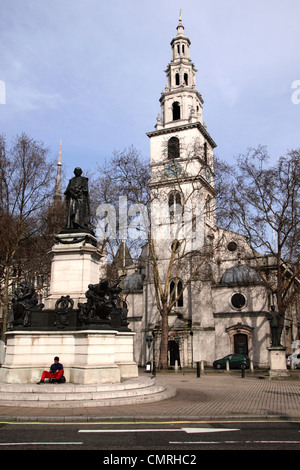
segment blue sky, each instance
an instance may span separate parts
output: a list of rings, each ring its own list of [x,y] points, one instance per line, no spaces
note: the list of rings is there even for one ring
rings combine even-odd
[[[160,111],[159,97],[166,84],[165,70],[171,58],[170,40],[176,35],[180,8],[186,35],[191,39],[191,57],[197,69],[197,88],[204,100],[204,119],[207,129],[217,144],[216,155],[230,163],[234,156],[260,144],[267,146],[272,158],[276,159],[288,149],[299,147],[300,123],[300,104],[292,103],[292,83],[300,78],[299,56],[300,48],[300,0],[209,0],[109,0],[0,0],[0,85],[5,84],[5,103],[0,103],[0,132],[6,135],[8,140],[22,131],[50,146],[52,156],[56,158],[62,139],[62,157],[66,179],[72,176],[74,167],[80,165],[84,171],[92,171],[115,151],[134,145],[145,158],[149,158],[150,145],[146,132],[153,131],[157,115]]]

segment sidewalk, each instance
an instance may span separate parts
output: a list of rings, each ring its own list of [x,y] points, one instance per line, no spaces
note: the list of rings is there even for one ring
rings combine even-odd
[[[210,370],[197,377],[196,371],[173,371],[157,372],[156,381],[177,388],[177,394],[173,398],[153,403],[92,408],[84,406],[84,401],[81,408],[72,409],[30,408],[20,407],[0,406],[0,421],[77,422],[142,420],[152,421],[179,420],[221,420],[244,419],[300,419],[300,371],[291,371],[290,377],[281,379],[269,379],[267,372],[263,373],[246,371],[244,378],[239,371],[224,372]]]

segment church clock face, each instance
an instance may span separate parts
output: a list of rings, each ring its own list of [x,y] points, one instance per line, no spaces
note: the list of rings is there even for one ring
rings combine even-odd
[[[182,170],[182,167],[180,163],[175,161],[171,161],[173,162],[168,163],[165,168],[165,173],[168,178],[173,178],[177,177],[181,174]]]

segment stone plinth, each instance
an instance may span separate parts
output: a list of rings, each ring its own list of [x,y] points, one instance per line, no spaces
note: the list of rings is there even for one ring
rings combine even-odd
[[[286,361],[286,348],[281,346],[276,346],[278,347],[271,347],[267,348],[269,352],[269,356],[270,368],[269,373],[270,377],[273,377],[288,376],[289,374],[287,370]]]
[[[176,395],[176,389],[172,387],[161,384],[149,377],[140,377],[137,378],[125,380],[120,383],[112,384],[101,384],[85,385],[66,383],[58,385],[53,384],[49,384],[42,386],[34,384],[10,384],[0,383],[0,400],[1,406],[14,407],[61,409],[65,410],[69,408],[78,409],[82,408],[83,403],[85,408],[90,407],[103,407],[155,402],[167,399]]]
[[[53,256],[51,267],[51,278],[49,295],[45,302],[45,307],[49,309],[54,309],[56,301],[62,296],[68,295],[73,299],[75,308],[81,302],[85,301],[85,294],[89,284],[98,284],[100,276],[100,262],[102,255],[97,246],[97,240],[93,235],[85,233],[67,233],[56,235],[57,243],[53,246],[51,251]]]
[[[133,378],[138,376],[138,368],[133,359],[133,338],[135,334],[131,332],[119,332],[115,330],[108,330],[102,331],[96,330],[58,331],[23,331],[7,332],[7,338],[6,359],[0,370],[0,381],[7,383],[36,383],[40,378],[43,370],[49,370],[50,365],[54,362],[54,357],[59,355],[60,361],[63,365],[67,382],[79,384],[117,383],[125,379]]]

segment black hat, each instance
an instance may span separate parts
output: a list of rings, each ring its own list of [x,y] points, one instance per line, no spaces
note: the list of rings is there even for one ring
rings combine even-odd
[[[57,357],[54,357],[54,360],[59,360],[59,357],[55,356]]]

